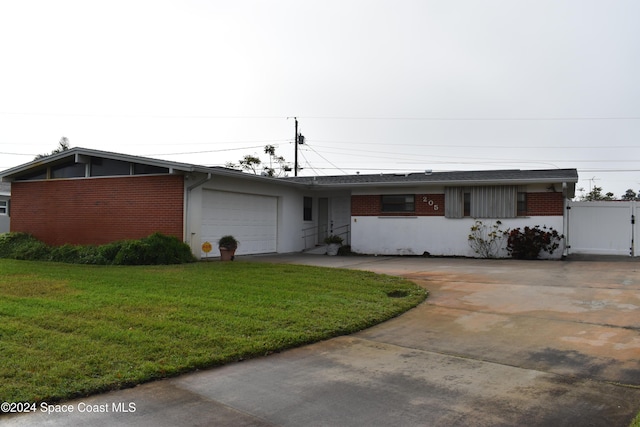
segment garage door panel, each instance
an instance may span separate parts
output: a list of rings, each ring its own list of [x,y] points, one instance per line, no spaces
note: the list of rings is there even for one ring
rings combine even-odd
[[[221,236],[231,234],[241,242],[236,254],[250,254],[275,252],[277,248],[277,197],[251,194],[204,190],[203,195],[202,229],[203,241],[216,242]],[[217,247],[210,255],[218,255]]]

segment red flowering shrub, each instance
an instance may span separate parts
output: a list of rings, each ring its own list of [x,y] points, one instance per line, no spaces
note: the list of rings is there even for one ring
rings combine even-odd
[[[540,253],[544,251],[552,254],[560,245],[560,241],[565,237],[551,227],[542,226],[542,230],[538,225],[534,227],[525,227],[523,232],[518,228],[510,231],[507,242],[507,250],[512,257],[518,259],[537,259]]]

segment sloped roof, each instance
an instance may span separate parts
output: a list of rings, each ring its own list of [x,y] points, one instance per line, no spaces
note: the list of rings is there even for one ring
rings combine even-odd
[[[27,171],[38,168],[44,165],[54,164],[64,162],[71,158],[75,158],[76,163],[78,160],[78,156],[85,156],[98,157],[156,166],[165,167],[171,170],[176,170],[189,172],[195,170],[197,166],[189,164],[129,155],[104,151],[83,148],[81,147],[75,147],[68,150],[38,159],[32,161],[4,171],[0,172],[0,178],[9,178]]]
[[[268,180],[287,185],[299,185],[293,182],[282,181],[277,178],[260,176],[242,172],[237,170],[223,167],[211,167],[131,155],[91,149],[79,147],[75,147],[70,149],[23,164],[0,172],[0,182],[4,181],[8,182],[12,181],[15,177],[46,166],[59,164],[67,162],[72,159],[76,162],[83,162],[81,158],[93,157],[117,160],[133,163],[163,167],[169,169],[169,173],[183,173],[198,172],[208,174],[223,176],[232,176],[247,180]]]
[[[463,171],[441,172],[429,172],[401,174],[380,174],[302,177],[282,178],[301,184],[325,186],[357,186],[422,184],[451,185],[498,184],[553,183],[561,182],[574,183],[578,182],[578,174],[576,169],[561,169],[523,170],[514,169],[508,170]]]
[[[16,176],[45,165],[53,165],[69,161],[72,157],[77,163],[84,156],[105,158],[168,168],[170,172],[197,172],[238,177],[250,180],[267,180],[287,185],[332,188],[346,188],[364,186],[400,186],[423,185],[473,185],[547,183],[578,183],[578,174],[576,169],[508,170],[433,172],[427,171],[419,173],[395,174],[368,174],[304,177],[289,177],[279,178],[259,176],[221,167],[210,167],[130,155],[90,149],[75,147],[68,150],[46,157],[0,172],[0,181],[10,181]]]

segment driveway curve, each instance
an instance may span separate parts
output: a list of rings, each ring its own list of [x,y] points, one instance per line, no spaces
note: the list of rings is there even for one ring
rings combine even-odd
[[[364,331],[265,357],[71,402],[76,411],[70,414],[35,414],[1,418],[3,425],[84,425],[353,426],[628,426],[640,407],[640,262],[630,259],[545,261],[486,260],[408,257],[334,257],[298,254],[244,258],[252,260],[359,269],[406,277],[429,290],[430,297],[418,307],[394,319]],[[78,411],[79,407],[108,408],[104,411]]]

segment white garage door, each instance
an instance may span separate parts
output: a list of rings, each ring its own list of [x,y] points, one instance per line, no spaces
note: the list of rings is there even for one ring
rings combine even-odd
[[[236,254],[252,254],[276,252],[277,224],[277,198],[268,196],[208,190],[203,190],[202,235],[204,240],[213,243],[213,249],[208,256],[218,256],[219,252],[216,243],[222,235],[233,235],[240,243]]]

